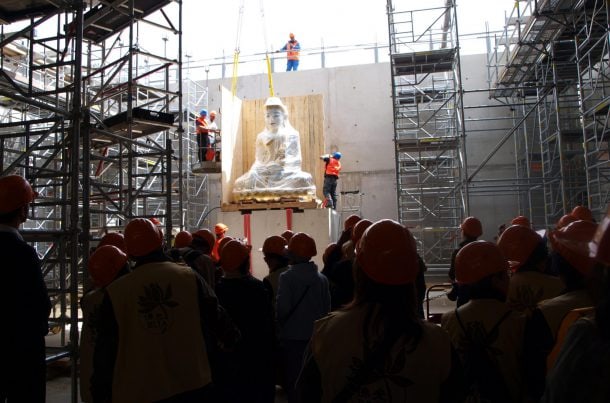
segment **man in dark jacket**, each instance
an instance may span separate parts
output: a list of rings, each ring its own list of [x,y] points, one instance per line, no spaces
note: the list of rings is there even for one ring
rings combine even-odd
[[[51,306],[41,269],[41,263],[35,250],[24,241],[18,230],[19,226],[27,220],[29,205],[37,195],[26,179],[16,174],[0,178],[0,253],[2,257],[2,280],[0,284],[0,303],[5,309],[5,321],[11,325],[11,329],[0,332],[0,353],[8,365],[2,365],[0,371],[0,402],[44,402],[46,386],[45,344],[44,337],[48,331],[48,318]]]

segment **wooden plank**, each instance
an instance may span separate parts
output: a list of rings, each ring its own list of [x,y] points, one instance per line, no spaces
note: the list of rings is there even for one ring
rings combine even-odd
[[[221,207],[222,212],[246,211],[253,210],[285,209],[314,209],[318,207],[317,202],[313,201],[304,202],[296,201],[287,201],[285,202],[256,202],[248,203],[244,202],[236,203],[224,203]]]

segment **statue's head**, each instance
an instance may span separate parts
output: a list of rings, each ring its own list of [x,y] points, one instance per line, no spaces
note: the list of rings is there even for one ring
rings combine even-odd
[[[276,132],[281,128],[285,127],[285,121],[287,117],[287,110],[279,98],[275,97],[271,97],[266,100],[265,106],[265,119],[267,131]]]

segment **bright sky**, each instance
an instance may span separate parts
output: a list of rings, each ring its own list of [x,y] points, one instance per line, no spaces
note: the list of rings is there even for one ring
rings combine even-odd
[[[303,48],[318,49],[322,47],[345,46],[361,44],[388,43],[388,24],[385,0],[364,1],[344,0],[319,0],[297,1],[273,0],[246,0],[244,5],[240,47],[242,57],[279,49],[286,43],[289,33],[293,32]],[[238,33],[240,0],[225,0],[213,2],[202,2],[198,0],[184,0],[183,9],[184,20],[183,24],[184,34],[183,38],[185,53],[191,56],[192,65],[210,64],[210,59],[225,55],[232,59]],[[504,10],[514,6],[514,0],[457,0],[458,19],[460,35],[485,32],[485,22],[489,21],[491,29],[501,29],[504,23]],[[444,4],[444,0],[402,0],[401,9],[429,8]],[[468,49],[468,43],[462,43],[463,49]],[[486,50],[479,44],[481,54]],[[265,10],[261,14],[261,4]]]

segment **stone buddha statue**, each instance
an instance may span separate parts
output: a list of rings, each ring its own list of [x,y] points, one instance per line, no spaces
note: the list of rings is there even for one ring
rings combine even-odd
[[[255,146],[255,160],[248,172],[236,179],[233,189],[234,201],[252,200],[261,202],[278,201],[283,198],[288,199],[295,198],[302,201],[314,199],[316,189],[311,175],[301,170],[301,154],[299,134],[289,123],[287,109],[278,97],[269,97],[265,104],[265,117],[266,129],[257,135]]]

